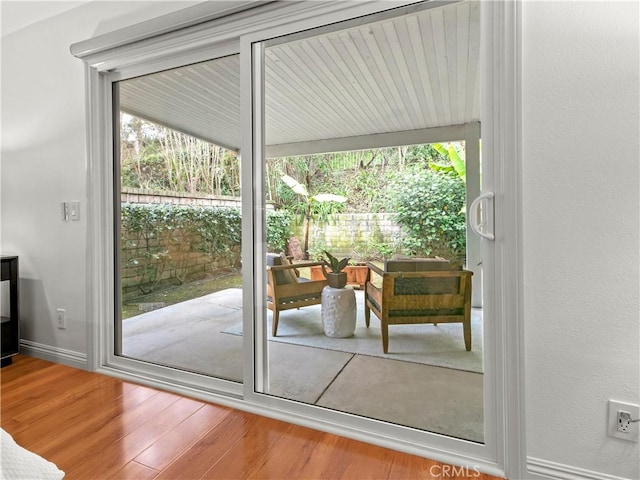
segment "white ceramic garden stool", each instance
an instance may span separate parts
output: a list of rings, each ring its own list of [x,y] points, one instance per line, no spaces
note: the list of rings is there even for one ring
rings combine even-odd
[[[356,326],[356,304],[355,293],[352,287],[348,286],[344,288],[336,288],[325,286],[322,291],[321,306],[321,316],[323,324],[324,334],[329,337],[342,338],[353,336]]]

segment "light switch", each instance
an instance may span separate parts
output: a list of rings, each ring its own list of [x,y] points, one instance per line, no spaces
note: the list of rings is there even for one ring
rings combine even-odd
[[[80,202],[69,202],[69,217],[71,221],[77,221],[79,220],[80,212]]]

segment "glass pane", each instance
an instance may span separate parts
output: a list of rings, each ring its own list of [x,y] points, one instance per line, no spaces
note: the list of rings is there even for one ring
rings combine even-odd
[[[116,354],[135,359],[238,382],[242,382],[242,329],[235,328],[242,318],[242,296],[240,267],[241,219],[239,145],[239,57],[235,55],[119,82],[114,89],[114,104],[119,106],[117,116],[119,202],[117,226],[119,246],[117,320]]]
[[[409,13],[401,16],[280,42],[265,48],[265,203],[267,207],[267,316],[268,382],[263,393],[476,442],[484,443],[482,310],[481,296],[472,302],[472,289],[481,290],[481,261],[466,228],[467,193],[480,191],[478,137],[471,141],[463,126],[479,122],[479,7],[472,2]],[[333,284],[332,268],[342,269],[345,284]]]

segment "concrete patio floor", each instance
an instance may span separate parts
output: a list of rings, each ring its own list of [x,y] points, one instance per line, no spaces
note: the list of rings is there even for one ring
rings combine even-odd
[[[269,394],[281,397],[477,442],[483,442],[483,375],[479,373],[299,345],[269,341]],[[243,337],[222,332],[238,322],[242,315],[240,289],[231,289],[138,315],[123,322],[123,352],[125,356],[238,382],[242,381],[242,355]],[[281,312],[281,325],[289,315],[296,315],[296,310]]]

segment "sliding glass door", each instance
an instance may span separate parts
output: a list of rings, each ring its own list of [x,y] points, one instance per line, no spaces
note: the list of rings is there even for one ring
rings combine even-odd
[[[264,143],[262,163],[266,228],[267,307],[262,338],[267,373],[260,393],[484,444],[484,387],[482,281],[480,241],[467,230],[467,206],[480,193],[480,76],[479,61],[480,5],[466,2],[439,8],[414,9],[265,41],[257,50],[264,91]],[[345,260],[346,286],[326,286],[331,256]]]
[[[517,255],[517,203],[502,200],[516,198],[517,174],[505,158],[497,126],[512,125],[487,105],[502,104],[497,80],[480,81],[480,23],[483,27],[486,73],[498,69],[493,46],[503,22],[503,3],[465,2],[379,2],[272,2],[135,42],[85,54],[91,108],[91,192],[89,232],[95,247],[89,266],[96,281],[89,309],[97,322],[88,332],[95,347],[89,363],[100,369],[233,406],[452,463],[480,462],[485,470],[498,473],[512,454],[502,432],[518,427],[518,393],[505,385],[518,380],[517,350],[517,273],[510,270]],[[469,217],[496,219],[495,242],[468,234]],[[327,286],[331,257],[348,258],[346,286]],[[485,201],[480,216],[476,204],[481,188],[495,192],[500,202]],[[480,161],[480,120],[483,124],[484,163]],[[390,311],[383,308],[396,296],[404,297]]]
[[[116,181],[115,195],[117,263],[115,354],[126,358],[242,383],[242,329],[241,218],[239,98],[239,58],[238,54],[115,82],[113,88]]]

